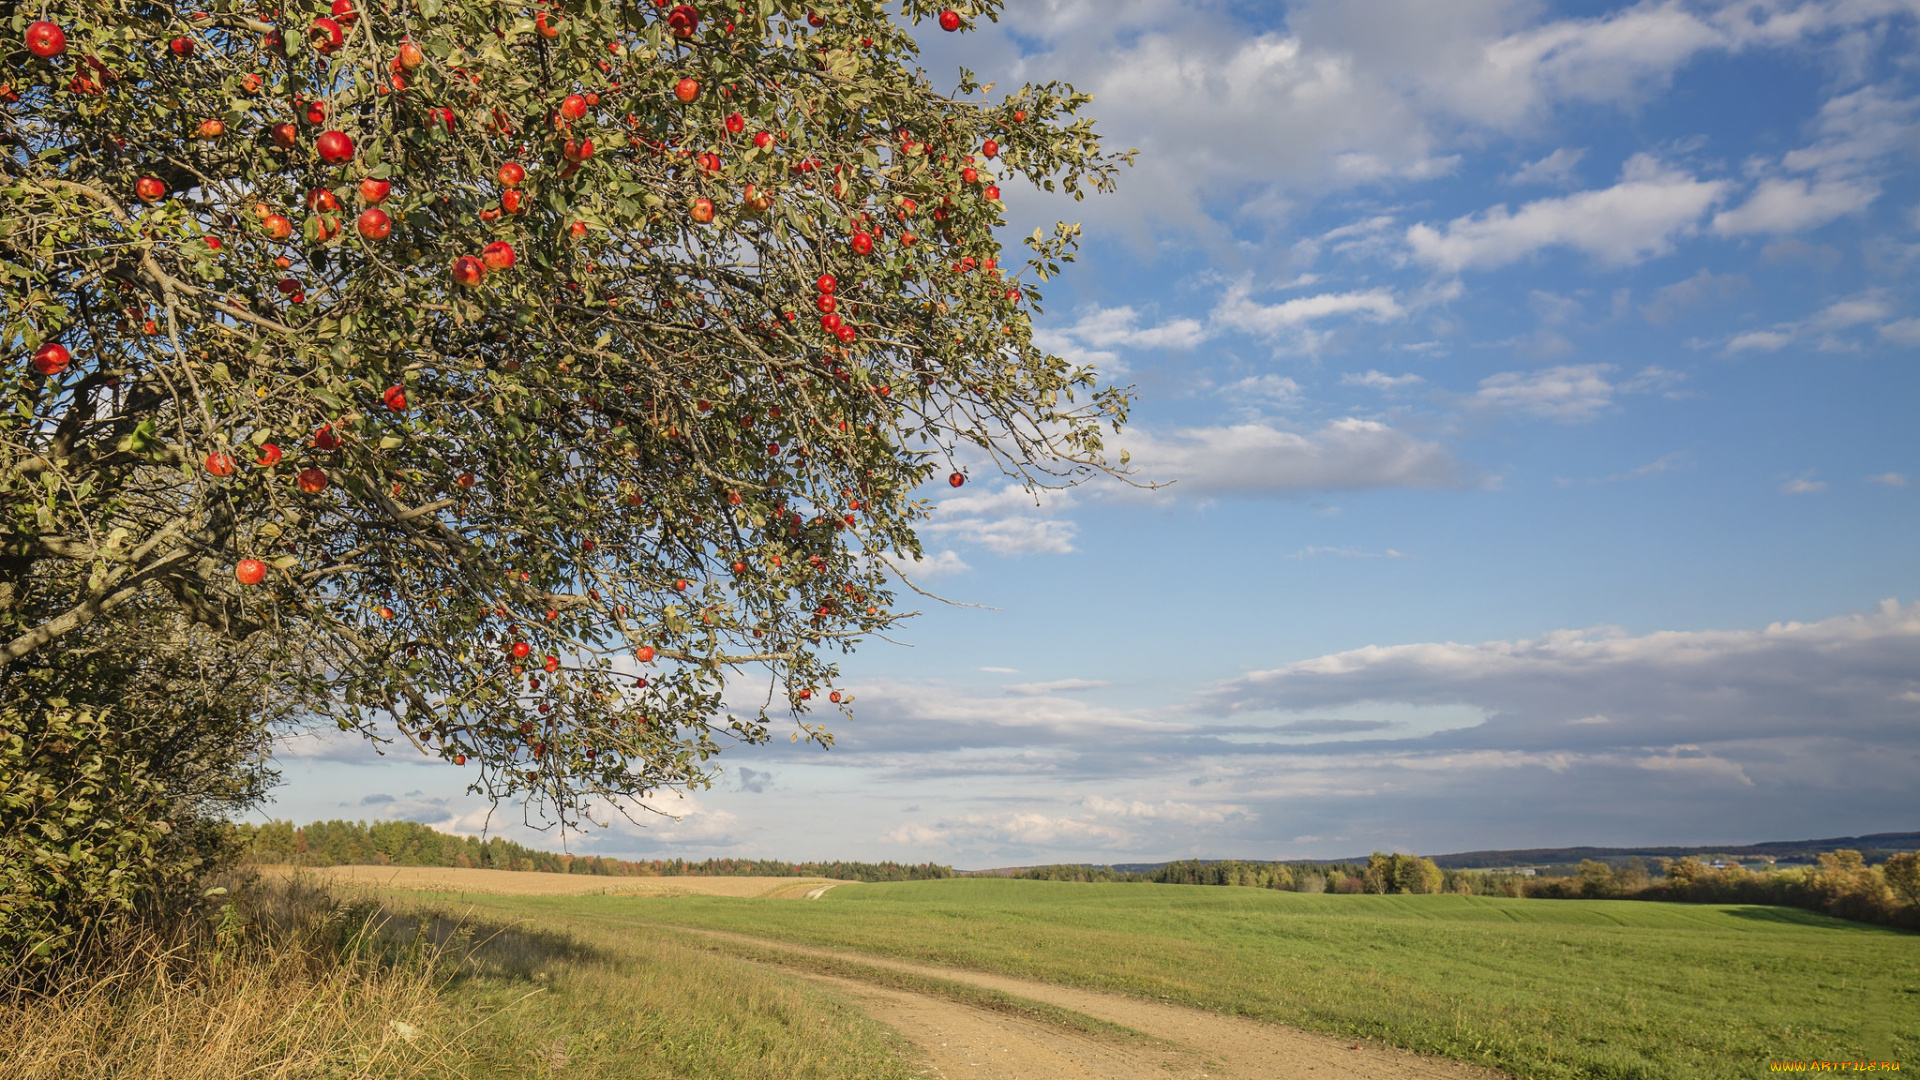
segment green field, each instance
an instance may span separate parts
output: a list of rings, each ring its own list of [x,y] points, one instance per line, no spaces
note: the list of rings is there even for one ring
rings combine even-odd
[[[1920,936],[1839,921],[1793,909],[1445,896],[1310,895],[1241,888],[965,879],[841,887],[816,902],[689,897],[671,899],[488,897],[479,907],[551,926],[578,925],[599,936],[631,929],[653,937],[665,926],[710,928],[1141,995],[1353,1037],[1369,1037],[1537,1078],[1705,1078],[1756,1076],[1773,1060],[1920,1060]]]

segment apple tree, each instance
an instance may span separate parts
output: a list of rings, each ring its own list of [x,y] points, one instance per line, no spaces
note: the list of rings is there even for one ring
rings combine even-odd
[[[787,716],[795,739],[831,740],[810,710],[840,702],[833,656],[904,618],[894,589],[917,556],[928,485],[963,484],[963,462],[987,461],[1029,484],[1067,484],[1107,468],[1100,439],[1125,419],[1127,395],[1033,344],[1038,287],[1073,256],[1075,227],[1035,232],[1015,266],[994,235],[1019,192],[1106,190],[1126,156],[1104,150],[1072,87],[1044,83],[997,94],[967,73],[946,93],[917,64],[916,32],[963,31],[998,14],[999,1],[665,3],[661,0],[47,1],[11,7],[0,93],[0,363],[0,638],[9,695],[48,652],[158,603],[260,664],[311,712],[444,758],[492,798],[521,798],[563,823],[647,792],[704,782],[709,756],[730,740],[761,741]]]

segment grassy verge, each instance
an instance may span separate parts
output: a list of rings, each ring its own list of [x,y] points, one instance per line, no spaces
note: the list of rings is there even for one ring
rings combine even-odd
[[[818,901],[771,903],[691,896],[665,900],[502,898],[487,908],[528,917],[592,918],[608,930],[625,923],[638,936],[657,934],[660,924],[711,928],[1147,996],[1352,1037],[1370,1037],[1543,1080],[1729,1080],[1763,1073],[1771,1060],[1914,1060],[1920,1057],[1920,937],[1781,908],[1444,896],[1317,896],[1250,889],[969,879],[837,889]]]
[[[486,923],[446,908],[343,903],[296,882],[250,886],[214,930],[199,919],[122,941],[111,959],[43,992],[0,999],[0,1076],[8,1080],[306,1078],[620,1078],[626,1080],[742,1080],[775,1076],[808,1079],[904,1080],[913,1074],[911,1049],[846,1001],[802,979],[656,936],[583,935],[498,921]]]

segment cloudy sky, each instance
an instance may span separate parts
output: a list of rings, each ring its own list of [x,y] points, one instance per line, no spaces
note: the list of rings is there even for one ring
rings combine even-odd
[[[656,804],[678,816],[568,841],[601,854],[933,859],[966,867],[1189,856],[1276,858],[1546,845],[1746,842],[1920,828],[1920,220],[1920,0],[1705,0],[1620,4],[1510,0],[1310,0],[1294,4],[1173,0],[1015,0],[999,27],[927,42],[930,71],[968,66],[1000,85],[1062,77],[1098,95],[1093,111],[1114,144],[1142,151],[1118,195],[1077,204],[1009,188],[1013,236],[1060,216],[1086,224],[1085,258],[1047,297],[1046,344],[1138,387],[1137,422],[1119,442],[1157,492],[1095,487],[1040,501],[982,475],[939,508],[923,574],[966,608],[931,605],[898,646],[874,644],[847,667],[857,704],[834,750],[731,750],[715,789]],[[311,742],[288,748],[276,817],[412,817],[475,831],[486,819],[450,767]],[[519,836],[511,808],[492,820]]]

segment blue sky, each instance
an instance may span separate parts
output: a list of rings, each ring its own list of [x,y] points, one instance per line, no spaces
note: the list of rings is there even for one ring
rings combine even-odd
[[[1289,5],[1159,0],[1015,2],[1000,26],[926,42],[930,72],[967,66],[1000,85],[1062,77],[1089,91],[1110,142],[1142,151],[1116,195],[1077,204],[1009,186],[1010,239],[1060,217],[1086,226],[1084,257],[1047,295],[1044,342],[1061,355],[1093,358],[1141,395],[1134,423],[1117,441],[1153,492],[1105,483],[1038,500],[983,473],[939,508],[921,575],[942,595],[984,607],[929,606],[899,647],[875,642],[846,666],[856,705],[831,752],[777,745],[727,752],[715,789],[652,804],[677,816],[568,839],[570,848],[607,854],[935,859],[965,867],[1188,856],[1276,858],[1546,845],[1745,842],[1915,828],[1920,808],[1920,567],[1913,555],[1920,515],[1920,289],[1920,1],[1874,0],[1542,4],[1494,0],[1343,0]],[[412,817],[471,832],[487,820],[451,767],[310,739],[288,746],[275,817]],[[520,837],[519,812],[503,807],[492,826]]]

